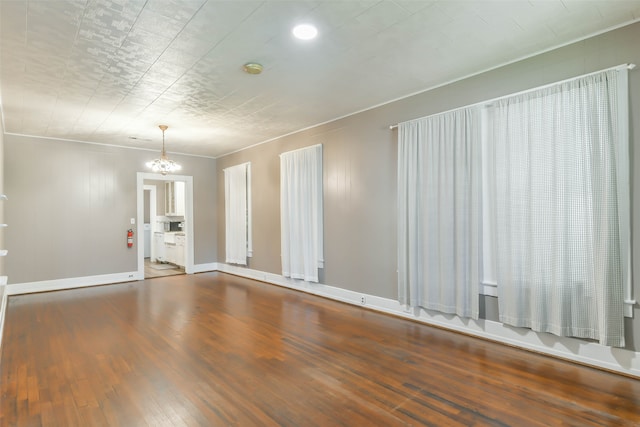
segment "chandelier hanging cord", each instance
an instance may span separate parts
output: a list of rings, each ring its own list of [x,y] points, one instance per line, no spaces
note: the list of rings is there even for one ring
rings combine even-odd
[[[160,130],[161,128],[162,134],[162,152],[161,154],[162,158],[166,158],[165,143],[165,132],[168,127],[167,125],[159,125]]]

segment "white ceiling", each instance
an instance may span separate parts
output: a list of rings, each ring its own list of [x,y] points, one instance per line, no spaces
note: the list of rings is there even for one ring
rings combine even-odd
[[[5,132],[156,149],[162,140],[158,124],[170,125],[166,133],[167,151],[214,157],[349,114],[573,41],[640,18],[640,1],[582,1],[578,0],[512,1],[347,1],[75,0],[0,0],[0,91]],[[300,22],[314,23],[320,31],[317,40],[302,42],[291,37],[291,27]],[[244,62],[260,62],[265,68],[260,76],[242,72]]]

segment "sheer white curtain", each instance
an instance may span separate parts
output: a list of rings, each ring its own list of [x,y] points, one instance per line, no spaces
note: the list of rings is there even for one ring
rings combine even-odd
[[[226,262],[244,265],[247,265],[247,257],[252,257],[251,230],[251,208],[250,163],[245,163],[224,169],[225,187],[225,231],[226,253]]]
[[[479,308],[478,298],[481,263],[480,253],[481,243],[481,149],[480,116],[478,108],[467,108],[399,124],[398,175],[398,259],[399,301],[404,304],[477,319]]]
[[[323,198],[322,175],[322,145],[316,145],[310,147],[280,154],[281,176],[281,230],[282,270],[284,276],[307,281],[318,282],[318,268],[323,268]]]
[[[497,101],[489,109],[491,127],[489,137],[494,164],[495,210],[497,217],[497,273],[500,320],[507,324],[560,335],[596,339],[603,345],[624,346],[623,313],[623,285],[628,254],[628,236],[621,235],[626,217],[620,212],[628,208],[628,189],[623,189],[628,158],[627,146],[618,125],[618,92],[626,94],[626,88],[618,88],[619,70],[610,70]]]

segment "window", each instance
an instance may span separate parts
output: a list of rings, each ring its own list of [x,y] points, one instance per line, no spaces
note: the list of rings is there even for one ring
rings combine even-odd
[[[251,184],[250,163],[245,163],[224,169],[225,183],[225,234],[226,262],[243,265],[247,265],[247,257],[252,257],[251,220]]]
[[[421,164],[404,163],[403,139],[411,132],[412,121],[399,126],[399,292],[400,302],[407,303],[408,292],[441,297],[444,289],[454,289],[458,304],[465,288],[475,293],[476,268],[484,285],[497,287],[501,322],[559,335],[596,339],[604,345],[624,346],[623,316],[625,299],[631,304],[628,144],[628,120],[627,67],[612,69],[495,100],[487,105],[470,107],[438,115],[456,123],[452,137],[427,131],[413,132],[423,150],[443,144],[456,154],[474,153],[473,144],[480,143],[481,209],[473,209],[476,186],[459,187],[469,175],[476,179],[476,155],[463,156],[453,160],[434,152]],[[421,191],[406,192],[403,182],[414,176],[423,180],[439,169],[456,171],[450,178],[443,178]],[[474,120],[461,120],[459,112],[470,114],[478,107],[482,108],[480,132]],[[447,276],[433,276],[434,267],[442,271],[444,265],[455,274]],[[446,244],[428,256],[425,250],[436,241]],[[430,297],[418,306],[448,312],[438,308]],[[459,144],[460,135],[470,135],[468,148]],[[476,239],[476,225],[481,229],[481,239]],[[474,265],[476,251],[481,261]],[[433,122],[435,116],[420,121]],[[456,227],[447,226],[453,219]]]
[[[479,108],[466,108],[405,123],[399,124],[398,185],[398,263],[399,299],[401,303],[413,307],[419,307],[478,319],[478,285],[480,280],[481,190],[481,148]]]
[[[284,276],[318,283],[318,269],[323,267],[323,205],[322,168],[322,144],[280,154],[281,174],[281,242],[282,270]]]
[[[624,184],[628,154],[623,121],[619,121],[619,92],[626,94],[626,89],[618,90],[619,75],[627,71],[609,70],[499,100],[489,107],[488,149],[494,163],[492,188],[496,191],[492,202],[496,219],[496,269],[501,322],[559,335],[596,339],[605,345],[624,346],[623,314],[624,310],[624,285],[628,267],[629,231],[628,216],[621,213],[628,208],[628,189]]]

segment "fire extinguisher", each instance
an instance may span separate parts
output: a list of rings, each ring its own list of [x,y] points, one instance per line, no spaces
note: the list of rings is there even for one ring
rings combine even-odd
[[[127,234],[127,247],[129,248],[133,247],[133,234],[134,234],[132,229],[128,229]]]

